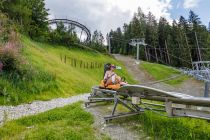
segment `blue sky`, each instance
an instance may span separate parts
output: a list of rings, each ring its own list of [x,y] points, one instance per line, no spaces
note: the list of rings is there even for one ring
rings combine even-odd
[[[171,18],[174,19],[179,19],[180,15],[182,15],[186,18],[188,19],[190,9],[191,10],[193,10],[198,16],[199,14],[200,20],[201,18],[202,23],[208,27],[208,25],[210,21],[210,0],[195,0],[194,1],[197,1],[195,3],[195,5],[192,5],[188,7],[189,6],[184,6],[184,0],[175,0],[171,1],[172,6],[173,6],[169,11],[171,14]],[[193,3],[193,0],[192,0],[192,1]]]
[[[122,27],[124,23],[129,23],[133,16],[134,12],[136,12],[139,6],[146,15],[150,10],[158,20],[161,16],[166,18],[171,24],[174,19],[178,20],[181,14],[187,19],[188,19],[190,8],[197,14],[198,14],[201,19],[202,23],[208,27],[208,24],[210,20],[210,0],[45,0],[47,8],[51,9],[49,12],[50,14],[49,19],[58,18],[68,18],[80,22],[88,27],[92,32],[96,30],[100,30],[105,36],[111,29],[115,29],[118,27]]]

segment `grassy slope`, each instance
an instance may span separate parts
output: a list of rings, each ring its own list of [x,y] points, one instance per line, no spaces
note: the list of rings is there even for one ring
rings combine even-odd
[[[33,139],[34,140],[42,140],[51,139],[62,140],[66,139],[73,140],[91,140],[96,139],[96,135],[102,139],[109,139],[105,136],[97,134],[93,127],[91,126],[94,121],[93,116],[82,109],[80,103],[76,103],[72,105],[71,105],[61,108],[56,109],[43,113],[33,116],[27,117],[13,121],[7,122],[4,126],[0,128],[0,140],[18,140],[22,139],[29,140]]]
[[[118,62],[114,59],[108,56],[88,50],[83,50],[75,48],[68,49],[68,48],[61,46],[54,46],[47,44],[39,43],[32,41],[26,37],[22,37],[22,42],[24,47],[23,49],[23,53],[31,65],[37,69],[45,71],[51,74],[56,76],[56,86],[48,89],[38,94],[34,94],[14,88],[9,82],[4,79],[0,79],[1,84],[7,83],[5,87],[6,87],[7,92],[13,93],[15,99],[11,100],[5,102],[4,96],[0,96],[0,104],[17,104],[30,101],[37,100],[46,100],[58,97],[65,97],[74,95],[84,93],[90,92],[91,87],[98,84],[102,78],[103,72],[103,67],[99,68],[93,69],[76,68],[71,66],[71,60],[67,58],[67,64],[61,61],[60,57],[62,54],[63,58],[65,55],[70,58],[75,58],[79,60],[83,60],[85,62],[92,62],[105,63],[110,62],[123,67],[123,70],[118,70],[116,71],[119,75],[127,77],[128,82],[133,83],[135,82],[128,74],[122,64]],[[39,85],[39,87],[43,87],[44,85],[49,83],[46,80],[45,83],[42,82],[43,85]],[[41,81],[36,81],[37,84]]]
[[[176,70],[164,65],[154,63],[142,62],[140,66],[142,68],[146,71],[156,80],[161,80],[165,79],[181,74],[178,70]],[[170,85],[176,85],[180,84],[189,77],[185,76],[182,76],[180,77],[179,77],[175,79],[168,81],[164,82]]]
[[[166,139],[164,140],[173,139],[179,139],[188,140],[190,139],[195,140],[199,139],[200,140],[205,140],[210,139],[210,124],[208,121],[196,119],[186,118],[170,118],[164,117],[152,112],[148,111],[145,112],[145,113],[139,116],[134,118],[134,120],[137,120],[136,124],[140,124],[136,129],[143,129],[151,136],[155,139]],[[180,72],[176,70],[166,66],[158,64],[152,63],[144,62],[139,66],[142,68],[146,71],[156,80],[160,80],[168,78],[180,74]],[[173,80],[167,81],[165,83],[175,86],[180,84],[189,77],[187,76],[183,76]]]

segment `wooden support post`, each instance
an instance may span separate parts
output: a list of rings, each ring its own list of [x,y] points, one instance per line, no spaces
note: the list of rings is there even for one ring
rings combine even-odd
[[[205,82],[205,86],[204,97],[209,97],[209,86],[210,82]]]
[[[173,116],[172,107],[172,102],[171,101],[167,101],[166,99],[165,105],[165,109],[169,117],[172,117]]]

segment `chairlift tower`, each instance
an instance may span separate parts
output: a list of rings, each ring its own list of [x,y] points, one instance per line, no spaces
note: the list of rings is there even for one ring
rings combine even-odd
[[[130,40],[129,45],[137,47],[137,56],[136,54],[137,58],[137,61],[139,61],[139,51],[140,47],[139,49],[140,45],[146,46],[147,44],[145,42],[145,38],[139,38],[137,39],[132,39]]]
[[[108,49],[108,50],[111,55],[111,39],[114,37],[110,36],[107,36]]]

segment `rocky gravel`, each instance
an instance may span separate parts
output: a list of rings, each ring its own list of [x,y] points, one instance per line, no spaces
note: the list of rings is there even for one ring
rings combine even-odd
[[[76,102],[81,101],[87,100],[87,98],[89,95],[89,93],[80,95],[74,96],[72,96],[68,98],[61,98],[53,99],[49,101],[35,101],[29,104],[23,104],[16,106],[0,106],[0,125],[2,125],[5,121],[17,119],[22,117],[27,116],[34,115],[43,112],[60,107],[62,107]]]

